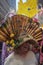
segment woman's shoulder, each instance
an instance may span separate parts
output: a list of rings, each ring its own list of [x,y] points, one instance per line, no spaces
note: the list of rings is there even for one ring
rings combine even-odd
[[[10,54],[9,55],[6,59],[8,59],[9,57],[9,59],[14,57],[14,52],[13,52]]]
[[[9,55],[5,60],[5,61],[4,65],[8,62],[14,58],[14,52],[13,52],[10,54]]]
[[[30,51],[29,51],[26,57],[26,59],[30,60],[30,62],[31,60],[33,64],[34,62],[37,63],[37,60],[35,55],[34,52]]]

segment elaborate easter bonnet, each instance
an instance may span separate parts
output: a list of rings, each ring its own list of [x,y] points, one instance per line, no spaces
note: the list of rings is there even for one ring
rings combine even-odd
[[[17,48],[25,42],[29,40],[31,41],[32,39],[34,42],[34,44],[38,44],[38,41],[42,40],[42,30],[39,25],[39,23],[35,22],[30,18],[26,16],[20,15],[15,15],[10,18],[9,17],[7,18],[5,23],[2,24],[2,26],[0,26],[0,41],[1,41],[5,42],[8,47],[11,48],[9,47]],[[32,42],[32,44],[33,44],[33,43]]]

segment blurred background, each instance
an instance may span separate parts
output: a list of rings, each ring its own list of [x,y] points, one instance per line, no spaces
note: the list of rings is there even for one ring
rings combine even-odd
[[[12,9],[16,10],[16,0],[0,0],[0,19],[1,21],[4,17],[10,10],[10,9],[14,8]]]

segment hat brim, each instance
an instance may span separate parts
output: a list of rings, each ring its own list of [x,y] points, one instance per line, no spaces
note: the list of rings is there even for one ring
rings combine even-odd
[[[28,38],[24,38],[22,42],[19,44],[17,48],[26,42],[29,42],[29,44],[36,45],[38,45],[38,42],[36,40]]]

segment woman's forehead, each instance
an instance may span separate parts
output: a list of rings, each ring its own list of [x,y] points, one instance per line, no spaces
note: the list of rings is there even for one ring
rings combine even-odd
[[[24,43],[19,47],[28,46],[29,46],[29,43],[26,42]]]

